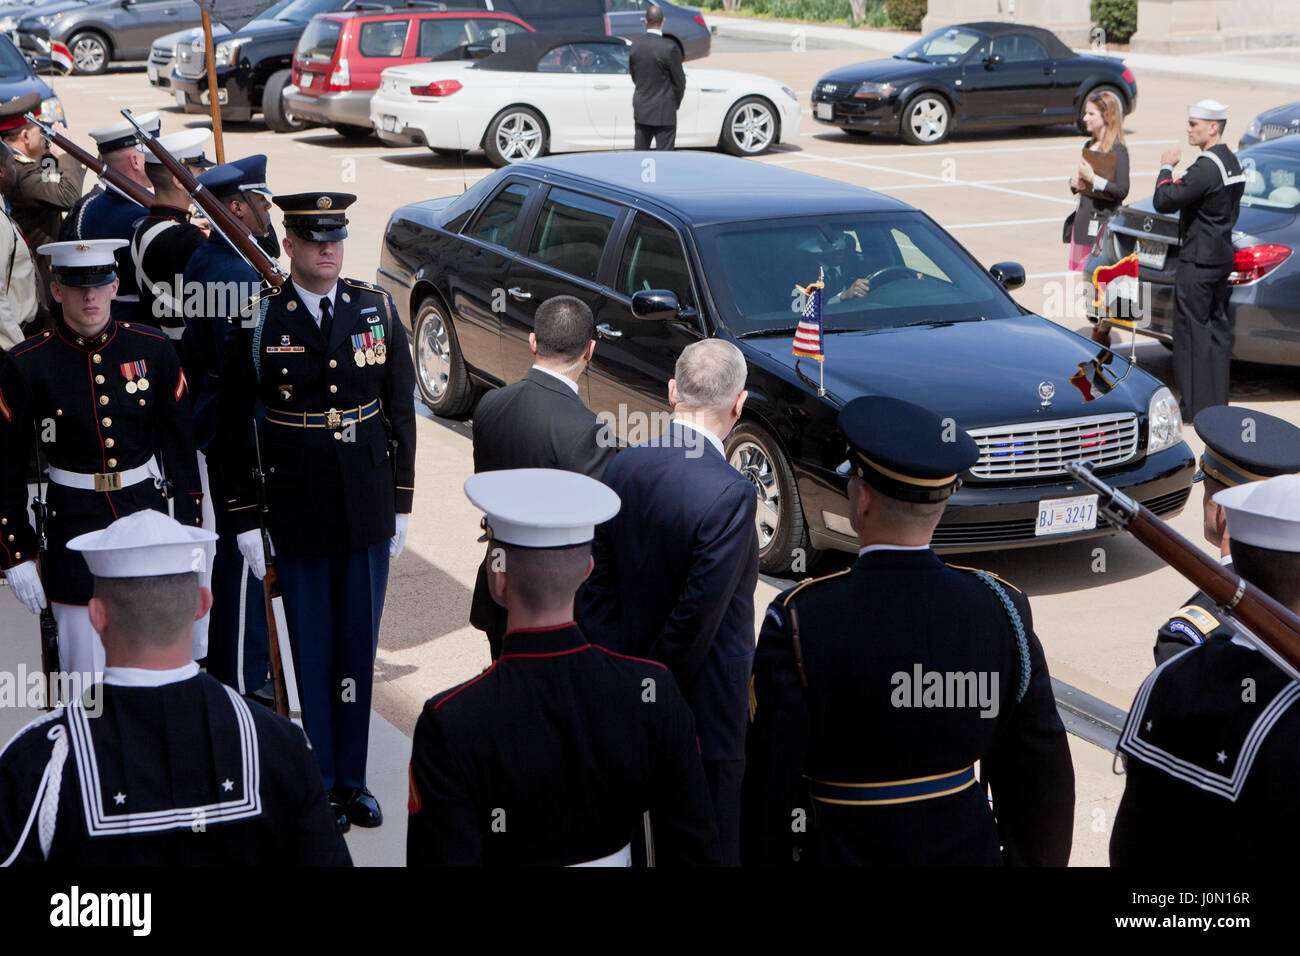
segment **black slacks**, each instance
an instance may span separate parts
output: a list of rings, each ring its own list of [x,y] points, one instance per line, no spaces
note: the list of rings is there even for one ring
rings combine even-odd
[[[1183,420],[1190,423],[1198,412],[1204,408],[1228,403],[1230,362],[1234,335],[1226,311],[1230,266],[1200,266],[1189,263],[1179,263],[1175,279],[1173,325],[1173,367],[1175,384],[1179,391]]]
[[[675,138],[676,126],[659,126],[635,123],[635,149],[639,151],[651,149],[651,141],[653,140],[655,144],[653,148],[659,150],[673,150],[675,146]]]

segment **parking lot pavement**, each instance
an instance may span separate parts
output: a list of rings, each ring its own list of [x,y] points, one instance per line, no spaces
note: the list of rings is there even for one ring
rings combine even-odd
[[[1072,204],[1066,183],[1084,138],[1072,129],[957,134],[937,148],[910,147],[886,137],[854,138],[812,121],[807,104],[814,81],[832,67],[876,55],[860,48],[794,51],[766,45],[748,51],[719,43],[718,53],[690,64],[766,73],[793,87],[805,109],[799,142],[757,160],[880,190],[929,213],[986,265],[1009,259],[1023,263],[1029,280],[1015,295],[1023,305],[1075,330],[1087,324],[1065,306],[1076,298],[1059,233]],[[460,489],[473,467],[468,438],[426,417],[418,422],[417,498],[407,550],[393,568],[378,657],[375,709],[397,732],[379,731],[370,771],[388,784],[381,796],[390,821],[379,836],[362,834],[366,857],[397,864],[395,826],[409,748],[405,743],[424,701],[433,693],[474,675],[489,663],[485,642],[466,623],[476,560],[479,517]],[[1035,624],[1054,676],[1124,710],[1152,664],[1151,649],[1158,624],[1182,603],[1193,588],[1129,537],[1110,538],[1037,549],[957,556],[958,563],[982,565],[1007,578],[1031,595]],[[326,128],[285,135],[270,133],[258,121],[226,127],[226,156],[268,153],[270,186],[281,193],[315,188],[355,192],[344,273],[373,280],[388,215],[401,204],[456,193],[492,171],[480,153],[459,161],[434,156],[426,149],[388,149],[377,141],[349,142]],[[1295,98],[1293,89],[1222,80],[1194,82],[1138,72],[1139,108],[1124,124],[1133,167],[1131,200],[1150,195],[1160,152],[1181,143],[1186,161],[1193,155],[1183,139],[1185,104],[1210,95],[1232,105],[1227,140],[1233,144],[1255,112]],[[55,81],[79,143],[90,129],[110,123],[120,107],[163,109],[163,131],[207,124],[206,118],[177,111],[169,92],[149,87],[142,72]],[[1122,785],[1101,748],[1071,738],[1079,777],[1075,864],[1104,864],[1108,828]],[[1300,370],[1237,365],[1233,375],[1233,397],[1300,424]],[[17,644],[35,653],[34,624],[12,598],[0,592],[0,650],[6,661]],[[1168,382],[1172,373],[1167,351],[1152,341],[1136,347],[1139,365]],[[1199,489],[1173,526],[1199,542]],[[755,599],[759,616],[777,588],[762,581]],[[1202,447],[1189,427],[1184,435],[1198,455]],[[836,362],[833,341],[827,361]]]

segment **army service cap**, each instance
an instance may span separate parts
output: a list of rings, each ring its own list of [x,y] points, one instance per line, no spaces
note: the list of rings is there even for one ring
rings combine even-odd
[[[344,210],[358,199],[354,194],[325,192],[309,192],[276,196],[273,202],[283,210],[285,228],[301,238],[312,242],[326,242],[344,239],[347,235],[346,226],[348,222]]]
[[[0,104],[0,135],[27,126],[29,122],[24,115],[30,113],[39,116],[42,100],[40,93],[31,93],[23,96],[16,97]]]
[[[944,420],[930,410],[906,401],[882,396],[856,398],[846,404],[839,414],[839,427],[848,443],[848,458],[836,471],[842,475],[855,475],[888,497],[911,502],[937,502],[949,498],[960,485],[960,475],[977,462],[980,454],[976,441],[950,419]]]
[[[244,192],[260,193],[269,199],[274,198],[267,181],[267,156],[263,154],[256,154],[234,161],[214,166],[199,178],[200,183],[219,199],[227,199],[235,197]]]
[[[1208,476],[1228,487],[1254,482],[1280,475],[1300,472],[1300,428],[1278,417],[1241,406],[1220,405],[1204,409],[1196,415],[1193,428],[1206,445],[1195,480],[1199,481]]]

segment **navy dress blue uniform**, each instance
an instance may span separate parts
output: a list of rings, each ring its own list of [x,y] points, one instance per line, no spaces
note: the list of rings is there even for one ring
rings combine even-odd
[[[1196,416],[1194,428],[1206,446],[1194,481],[1210,478],[1219,485],[1229,488],[1279,475],[1300,473],[1300,428],[1278,417],[1245,407],[1223,405],[1205,409]],[[1155,662],[1160,664],[1189,647],[1201,644],[1211,637],[1232,637],[1236,632],[1232,622],[1226,619],[1209,596],[1198,590],[1159,630],[1154,650]]]
[[[326,338],[291,280],[255,300],[249,326],[227,336],[220,380],[219,447],[227,511],[236,534],[259,526],[258,489],[252,477],[255,459],[250,438],[257,401],[267,412],[258,430],[266,478],[267,522],[276,554],[300,688],[304,725],[327,789],[364,789],[373,670],[396,516],[412,510],[415,449],[414,376],[406,334],[387,293],[370,283],[341,278],[334,287],[332,329]],[[356,197],[315,193],[275,198],[286,211],[286,227],[314,242],[345,236],[343,208]]]
[[[419,718],[413,739],[407,845],[407,865],[502,866],[630,865],[632,842],[641,845],[644,812],[651,816],[656,866],[717,864],[721,854],[690,709],[665,665],[622,655],[592,644],[574,623],[508,631],[502,654],[484,674],[431,698]],[[593,526],[619,508],[618,496],[589,477],[553,469],[518,469],[476,474],[466,482],[466,494],[484,511],[492,541],[517,548],[570,548],[592,540]]]
[[[1029,603],[1021,591],[985,572],[945,565],[930,548],[881,544],[864,548],[852,568],[786,590],[769,607],[761,630],[754,666],[742,811],[742,862],[746,865],[1065,865],[1070,853],[1074,800],[1072,763],[1041,646],[1034,633]],[[916,406],[889,398],[854,399],[841,413],[840,426],[850,443],[849,469],[877,492],[902,501],[943,501],[979,454],[973,439],[944,443],[940,417]],[[983,780],[976,781],[973,765],[979,761]]]
[[[190,211],[155,202],[143,219],[138,220],[129,248],[138,291],[140,320],[163,331],[176,346],[179,353],[187,355],[188,349],[182,349],[181,340],[186,327],[184,319],[185,303],[185,289],[176,289],[177,277],[182,277],[189,260],[207,240],[207,234],[199,227],[190,222]],[[192,377],[196,377],[194,364],[187,362]],[[173,289],[181,294],[180,299],[172,294]]]
[[[592,641],[612,650],[667,663],[694,713],[726,865],[739,863],[739,793],[743,767],[748,682],[754,651],[753,595],[757,580],[758,544],[755,523],[756,501],[753,486],[735,470],[705,434],[677,421],[660,438],[622,450],[607,467],[603,481],[623,499],[623,510],[598,528],[593,549],[595,568],[582,592],[581,625]]]
[[[1227,281],[1233,265],[1232,231],[1236,222],[1245,179],[1235,154],[1223,143],[1204,151],[1180,178],[1175,179],[1171,165],[1160,168],[1152,203],[1157,213],[1179,212],[1179,259],[1175,278],[1174,301],[1173,356],[1175,382],[1179,390],[1183,417],[1191,421],[1204,408],[1228,403],[1233,332],[1225,309],[1229,291]],[[1227,109],[1216,104],[1193,104],[1188,116],[1207,119],[1226,118]]]

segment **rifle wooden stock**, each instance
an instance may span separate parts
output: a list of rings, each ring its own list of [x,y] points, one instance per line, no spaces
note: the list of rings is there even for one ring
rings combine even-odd
[[[246,225],[208,190],[158,141],[157,137],[139,127],[128,109],[122,109],[122,113],[136,128],[142,142],[183,186],[197,205],[203,210],[210,222],[264,278],[272,286],[281,286],[287,277],[257,243]]]
[[[39,127],[46,138],[58,146],[97,175],[99,179],[115,188],[143,207],[148,208],[154,201],[153,194],[141,185],[123,176],[98,157],[93,155],[73,142],[61,133],[29,112],[25,118]]]
[[[1099,510],[1190,581],[1280,657],[1300,672],[1300,616],[1212,558],[1145,507],[1112,488],[1078,463],[1066,466],[1070,474],[1099,493]]]

